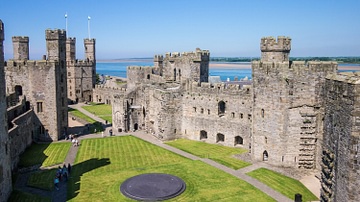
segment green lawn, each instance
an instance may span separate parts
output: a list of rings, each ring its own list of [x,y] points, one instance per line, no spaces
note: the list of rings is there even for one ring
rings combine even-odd
[[[24,153],[20,155],[20,159],[19,166],[22,167],[26,167],[39,164],[44,167],[63,163],[71,146],[71,142],[65,142],[61,143],[32,144],[29,148],[26,149]]]
[[[90,112],[103,119],[109,121],[107,122],[112,123],[112,109],[111,105],[103,104],[99,104],[93,105],[93,104],[89,106],[83,106],[82,108]]]
[[[51,199],[49,198],[43,197],[36,195],[28,193],[23,192],[18,190],[13,190],[10,197],[9,196],[8,202],[51,202]]]
[[[195,161],[188,159],[132,136],[122,136],[118,137],[112,137],[83,140],[78,152],[75,163],[72,168],[71,177],[68,184],[68,200],[73,201],[133,201],[123,196],[119,191],[120,184],[130,177],[140,174],[147,173],[166,173],[175,175],[181,178],[185,181],[187,187],[184,193],[177,197],[167,201],[256,201],[274,201],[274,200],[251,185],[233,176],[199,161]]]
[[[54,187],[53,181],[56,174],[57,168],[53,168],[55,169],[44,170],[37,172],[31,174],[27,183],[28,186],[42,189],[44,190],[51,191],[55,188]]]
[[[90,117],[81,112],[76,109],[68,108],[69,113],[73,116],[77,118],[81,119],[91,124],[90,129],[90,133],[97,133],[103,131],[104,129],[102,125],[102,123],[98,122]]]
[[[177,148],[202,158],[208,158],[226,166],[235,169],[239,169],[252,164],[242,161],[232,157],[232,155],[247,152],[247,150],[239,148],[229,147],[224,146],[215,144],[210,144],[198,141],[183,139],[173,140],[165,143],[169,145]]]
[[[291,199],[294,199],[295,194],[300,193],[302,196],[302,200],[305,201],[315,201],[319,199],[307,189],[302,183],[297,180],[291,178],[280,174],[276,172],[264,168],[260,168],[260,169],[255,170],[248,173],[246,174],[262,182],[275,190],[279,191],[281,193]]]

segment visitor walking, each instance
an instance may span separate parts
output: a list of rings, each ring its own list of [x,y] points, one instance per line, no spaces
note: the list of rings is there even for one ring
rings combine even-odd
[[[57,176],[54,180],[54,185],[57,191],[58,189],[59,191],[59,179]]]
[[[71,165],[72,164],[68,163],[68,168],[67,166],[68,172],[69,176],[71,172]]]

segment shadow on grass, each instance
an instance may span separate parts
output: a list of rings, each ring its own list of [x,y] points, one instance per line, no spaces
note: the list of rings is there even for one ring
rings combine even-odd
[[[42,164],[48,157],[45,153],[45,150],[49,147],[50,143],[34,143],[30,146],[20,155],[18,167],[21,168],[23,168],[37,165],[40,167]]]
[[[80,179],[82,175],[88,172],[96,169],[110,164],[110,159],[108,158],[96,159],[98,158],[93,158],[74,165],[71,169],[70,179],[69,180],[68,185],[67,200],[69,200],[75,198],[79,193],[81,181]]]

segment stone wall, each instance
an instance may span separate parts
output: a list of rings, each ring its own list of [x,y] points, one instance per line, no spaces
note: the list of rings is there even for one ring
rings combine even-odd
[[[325,90],[325,107],[324,130],[324,145],[322,154],[321,197],[321,201],[360,201],[360,157],[359,153],[360,145],[360,105],[359,101],[360,83],[360,73],[342,73],[340,74],[332,74],[326,77]]]
[[[10,147],[10,143],[8,134],[7,111],[6,89],[4,67],[4,48],[3,44],[4,38],[4,24],[0,19],[0,96],[0,126],[1,124],[0,131],[0,201],[7,201],[8,197],[9,197],[12,190],[11,170]]]
[[[254,103],[253,112],[253,159],[260,161],[265,160],[274,165],[292,166],[296,167],[312,169],[318,167],[319,153],[321,150],[322,128],[323,106],[323,85],[327,74],[336,72],[338,64],[330,62],[292,62],[286,61],[282,62],[252,61],[253,77],[253,99]]]
[[[27,147],[32,144],[33,137],[32,137],[35,132],[36,127],[36,122],[33,117],[34,117],[34,110],[30,109],[25,98],[22,97],[16,106],[11,107],[7,109],[7,113],[10,121],[11,129],[9,126],[9,139],[11,147],[10,146],[11,164],[11,169],[16,170],[19,159],[20,154],[24,152]]]
[[[195,140],[201,140],[210,143],[220,143],[227,146],[240,146],[247,149],[252,145],[250,145],[252,113],[252,108],[251,91],[249,85],[241,88],[240,85],[231,85],[219,84],[212,86],[208,83],[201,83],[201,87],[194,82],[190,91],[184,93],[182,97],[182,104],[183,108],[181,124],[182,122],[182,129],[181,134],[185,137]]]
[[[48,54],[48,60],[33,61],[29,60],[10,60],[6,62],[5,70],[6,72],[6,78],[7,94],[11,94],[15,92],[21,92],[21,94],[25,95],[36,115],[36,120],[41,122],[41,126],[35,131],[34,138],[44,141],[55,141],[63,137],[66,132],[68,124],[67,101],[67,84],[65,45],[66,32],[59,30],[46,30],[47,48],[52,50],[47,50]]]

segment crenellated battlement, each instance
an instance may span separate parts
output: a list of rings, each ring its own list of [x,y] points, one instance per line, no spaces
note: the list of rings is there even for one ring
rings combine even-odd
[[[120,88],[112,87],[108,87],[101,85],[95,85],[95,90],[113,90],[115,92],[126,92],[127,90],[127,88]]]
[[[94,38],[90,39],[89,38],[85,38],[84,41],[85,44],[92,44],[96,42],[96,40]]]
[[[227,94],[232,95],[236,94],[237,95],[241,94],[242,95],[246,95],[250,96],[251,92],[251,85],[231,84],[220,83],[212,84],[206,82],[202,82],[199,87],[199,83],[195,82],[193,82],[191,92],[195,93],[199,93],[218,94]]]
[[[154,58],[154,62],[164,61],[162,60],[164,59],[163,55],[155,55]]]
[[[54,29],[56,30],[47,29],[46,31],[45,29],[46,40],[66,40],[66,31],[62,29]]]
[[[263,37],[261,40],[260,47],[262,52],[290,52],[291,48],[291,38],[289,37],[282,36],[278,36],[277,40],[273,37]]]
[[[29,37],[27,36],[13,36],[12,38],[12,42],[27,43],[29,42]]]
[[[41,60],[8,60],[5,64],[4,66],[8,68],[19,67],[27,67],[25,68],[40,66],[38,67],[47,66],[51,66],[57,63],[54,63],[54,61],[42,60]]]
[[[301,61],[295,61],[291,62],[287,61],[283,62],[269,62],[257,61],[253,61],[252,64],[253,71],[260,70],[260,71],[273,72],[279,72],[277,71],[286,72],[304,72],[308,74],[314,73],[317,72],[336,72],[338,66],[337,62],[319,61],[307,61],[309,62]]]
[[[170,61],[175,59],[177,58],[188,57],[193,58],[193,60],[205,61],[209,60],[210,56],[210,54],[209,50],[202,50],[198,48],[197,47],[196,51],[190,52],[181,52],[183,53],[175,52],[169,52],[165,54],[165,59],[170,60]]]
[[[360,84],[360,72],[341,72],[343,73],[338,73],[330,74],[326,76],[326,79],[330,80],[339,81],[344,83],[353,84]]]
[[[151,70],[154,68],[150,66],[128,66],[127,69],[130,70],[134,70],[137,71],[135,70],[140,71]]]

